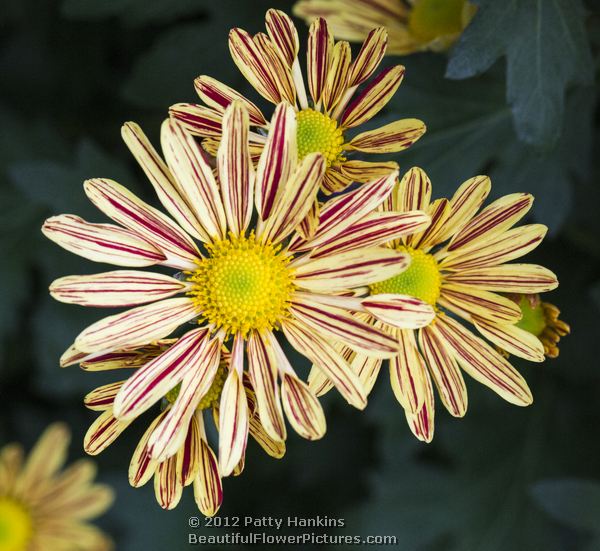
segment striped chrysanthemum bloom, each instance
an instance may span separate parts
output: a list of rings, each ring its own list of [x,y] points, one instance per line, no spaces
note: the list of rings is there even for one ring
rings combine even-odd
[[[304,19],[309,25],[317,16],[327,19],[335,36],[353,42],[363,41],[374,27],[386,26],[389,36],[388,54],[403,55],[429,50],[438,51],[446,50],[454,44],[473,17],[476,11],[476,5],[466,0],[299,0],[294,7],[294,14]]]
[[[519,305],[505,295],[509,293],[538,293],[555,289],[559,283],[552,272],[539,265],[508,262],[527,254],[541,243],[548,229],[544,225],[532,224],[512,228],[531,208],[533,196],[520,193],[503,196],[478,212],[491,189],[489,177],[481,176],[472,178],[461,185],[451,200],[439,199],[431,202],[431,182],[420,168],[412,168],[403,178],[383,210],[405,211],[422,210],[430,214],[432,221],[426,230],[390,242],[391,248],[411,256],[411,264],[407,270],[387,280],[369,285],[371,296],[360,303],[368,311],[375,326],[388,331],[399,343],[401,352],[389,361],[391,385],[396,397],[405,410],[408,422],[415,435],[423,441],[431,441],[434,429],[434,402],[432,379],[446,408],[453,416],[462,417],[467,410],[467,393],[462,371],[493,390],[506,400],[521,407],[532,403],[532,395],[525,380],[496,348],[537,363],[544,360],[544,345],[537,336],[517,325],[523,316]],[[382,297],[411,296],[434,307],[436,315],[430,324],[416,330],[400,328],[376,302]],[[378,375],[383,360],[342,350],[369,393]],[[309,378],[310,387],[319,395],[329,389],[330,383],[319,369],[313,369]]]
[[[356,59],[351,60],[351,50],[348,41],[335,42],[325,19],[318,19],[311,24],[306,53],[308,94],[300,66],[298,33],[291,19],[283,12],[271,9],[266,14],[267,34],[259,33],[254,36],[239,28],[231,30],[229,40],[231,55],[238,68],[259,94],[272,103],[287,102],[296,107],[298,150],[300,158],[314,152],[321,152],[327,165],[321,189],[327,193],[340,191],[353,182],[367,182],[394,169],[394,163],[353,158],[356,153],[379,154],[403,151],[425,133],[424,122],[414,119],[400,119],[378,128],[349,136],[358,127],[373,118],[390,100],[400,85],[404,74],[404,66],[398,65],[387,68],[367,83],[378,67],[386,50],[387,34],[384,28],[371,29]],[[254,131],[251,136],[251,148],[254,156],[259,156],[271,126],[258,107],[233,89],[209,76],[202,75],[195,80],[195,88],[205,105],[178,104],[171,107],[171,116],[196,135],[204,138],[203,145],[213,155],[221,138],[222,117],[227,106],[237,98],[247,106]],[[357,88],[364,83],[363,89],[356,96]]]
[[[111,505],[114,499],[113,491],[108,486],[94,483],[96,467],[92,460],[82,459],[62,470],[66,457],[71,434],[64,423],[55,423],[47,427],[25,460],[23,447],[15,442],[0,448],[0,548],[4,551],[31,551],[54,550],[108,551],[114,548],[111,540],[101,531],[89,522],[104,513]]]
[[[132,123],[124,125],[123,137],[157,191],[158,197],[177,223],[109,179],[87,180],[83,188],[92,202],[119,225],[89,223],[71,214],[49,218],[42,227],[45,235],[66,249],[90,259],[128,267],[159,265],[179,270],[177,277],[145,271],[120,270],[91,275],[65,277],[51,283],[51,295],[61,301],[90,307],[135,307],[98,321],[80,333],[64,360],[141,346],[166,337],[188,322],[196,322],[172,347],[136,371],[123,385],[114,399],[113,413],[120,422],[134,419],[181,384],[178,397],[148,444],[153,458],[160,461],[174,455],[184,441],[189,421],[217,375],[224,343],[232,351],[227,376],[220,395],[219,464],[223,477],[231,474],[245,451],[249,418],[242,377],[247,371],[253,383],[260,418],[266,432],[277,442],[287,438],[281,405],[295,431],[312,440],[325,434],[325,422],[319,402],[297,376],[274,333],[281,331],[293,348],[319,366],[351,405],[364,409],[367,400],[361,382],[334,347],[338,341],[367,354],[389,357],[397,353],[397,342],[382,330],[356,320],[350,311],[356,309],[356,298],[336,295],[392,277],[408,267],[409,255],[380,245],[391,239],[424,228],[430,220],[424,212],[374,213],[392,191],[398,171],[375,180],[323,206],[313,240],[306,247],[292,248],[302,241],[295,230],[314,204],[326,165],[320,153],[309,154],[298,163],[295,113],[291,105],[279,104],[271,122],[272,128],[255,172],[251,162],[248,141],[248,116],[241,102],[234,102],[223,115],[223,135],[217,156],[216,178],[196,141],[174,121],[165,121],[161,133],[166,165],[139,128]],[[431,308],[407,309],[395,301],[389,305],[396,317],[414,328],[427,322]],[[327,301],[334,295],[336,306]]]
[[[222,354],[220,366],[210,388],[197,405],[196,410],[188,423],[185,438],[175,454],[161,461],[154,459],[150,452],[150,444],[155,434],[160,432],[163,420],[173,408],[180,391],[180,384],[163,398],[155,417],[138,444],[131,460],[129,471],[129,482],[134,487],[141,487],[154,477],[154,488],[157,501],[165,509],[173,509],[179,504],[184,487],[193,485],[194,497],[200,511],[208,517],[217,514],[222,502],[223,491],[217,458],[211,447],[205,426],[207,414],[214,419],[218,431],[219,425],[219,398],[227,374],[227,354]],[[100,386],[85,396],[84,404],[90,409],[101,413],[89,429],[84,440],[84,448],[90,455],[97,455],[113,443],[133,421],[119,421],[114,414],[114,399],[127,379]],[[100,371],[130,369],[139,369],[174,345],[178,339],[164,339],[153,344],[130,350],[123,350],[101,355],[95,355],[81,362],[82,369],[89,371]],[[280,458],[285,454],[285,443],[272,440],[264,429],[258,416],[255,395],[248,377],[243,380],[249,412],[248,432],[271,457]],[[243,471],[245,454],[243,454],[232,474],[238,475]]]

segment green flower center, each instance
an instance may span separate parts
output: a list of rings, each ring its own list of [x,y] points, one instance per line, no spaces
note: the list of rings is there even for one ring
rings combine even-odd
[[[196,409],[199,410],[209,409],[213,404],[219,400],[227,375],[226,365],[222,364],[219,368],[207,393],[203,396]],[[170,404],[174,403],[179,395],[181,387],[181,383],[180,383],[166,394],[165,398]]]
[[[425,41],[433,40],[440,36],[449,35],[461,32],[463,25],[463,11],[467,3],[466,0],[416,0],[410,13],[408,26],[411,32],[419,38]]]
[[[322,153],[326,161],[327,167],[343,160],[342,153],[343,149],[344,139],[341,128],[337,126],[337,122],[326,115],[312,109],[305,109],[297,113],[297,141],[298,153],[300,160],[310,153],[317,152]]]
[[[199,263],[197,270],[186,273],[187,279],[193,286],[189,293],[194,299],[203,319],[230,334],[239,332],[245,335],[251,329],[261,330],[272,329],[288,312],[293,283],[293,272],[288,266],[290,257],[280,253],[280,247],[261,243],[252,234],[248,236],[232,237],[206,246],[210,254]]]
[[[537,305],[533,306],[526,296],[522,296],[518,304],[522,313],[522,318],[516,324],[516,326],[536,336],[540,336],[546,327],[547,323],[543,307],[541,301],[537,301]]]
[[[419,299],[435,307],[435,305],[440,295],[441,287],[441,278],[437,262],[432,255],[426,253],[421,250],[404,247],[399,247],[398,250],[410,254],[411,262],[408,269],[396,276],[384,281],[371,285],[370,290],[371,294],[399,294],[408,295]]]
[[[32,527],[32,520],[31,516],[23,506],[11,498],[5,497],[0,497],[0,551],[26,551],[33,532]]]

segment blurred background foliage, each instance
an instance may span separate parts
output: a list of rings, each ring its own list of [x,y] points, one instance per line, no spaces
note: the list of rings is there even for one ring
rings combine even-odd
[[[405,82],[378,121],[413,115],[426,121],[428,132],[415,147],[394,157],[404,170],[417,163],[431,174],[436,197],[450,194],[460,182],[477,173],[490,173],[495,196],[519,190],[537,195],[532,217],[550,227],[550,236],[532,257],[557,272],[562,286],[548,298],[560,307],[573,332],[561,344],[561,357],[538,366],[515,361],[530,383],[536,402],[526,410],[512,407],[479,385],[469,384],[470,407],[465,419],[455,420],[438,408],[435,442],[424,446],[412,437],[384,376],[379,381],[365,413],[350,410],[334,392],[324,400],[328,415],[328,433],[322,441],[310,444],[291,434],[285,459],[272,461],[252,444],[243,476],[225,481],[224,515],[312,516],[319,514],[347,519],[343,534],[394,534],[401,550],[479,551],[600,550],[600,374],[597,349],[600,306],[600,137],[597,111],[600,40],[600,2],[572,0],[479,0],[480,12],[449,55],[419,54],[399,60],[407,67]],[[119,128],[126,119],[138,121],[157,144],[159,126],[171,102],[194,101],[193,77],[207,73],[254,97],[228,56],[227,31],[237,25],[253,32],[262,31],[264,11],[274,3],[263,0],[3,0],[0,9],[0,288],[3,296],[0,305],[0,443],[17,439],[29,445],[52,419],[66,420],[74,430],[73,457],[82,456],[81,440],[94,415],[82,407],[82,395],[112,376],[58,368],[58,357],[82,328],[101,313],[56,303],[47,297],[48,282],[61,275],[96,271],[99,267],[66,253],[42,238],[39,227],[46,216],[64,211],[99,220],[83,193],[81,182],[88,177],[112,177],[154,202],[150,188],[120,141]],[[163,512],[153,499],[151,484],[137,491],[127,484],[128,460],[145,425],[141,420],[99,458],[102,478],[116,487],[118,502],[101,522],[123,551],[186,549],[187,518],[197,512],[189,491],[176,511]],[[276,1],[277,7],[291,11],[291,1]],[[303,22],[297,21],[302,37],[307,36]]]

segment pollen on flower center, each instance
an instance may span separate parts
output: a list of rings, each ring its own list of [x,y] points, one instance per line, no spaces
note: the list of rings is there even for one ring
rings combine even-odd
[[[411,258],[411,262],[408,269],[396,276],[384,281],[376,283],[370,286],[370,290],[371,294],[384,294],[386,293],[407,295],[415,297],[433,306],[435,305],[440,295],[441,285],[441,278],[437,263],[433,256],[422,251],[422,250],[405,247],[399,247],[398,250],[410,254]]]
[[[28,543],[32,535],[32,520],[30,515],[25,508],[11,498],[4,497],[0,497],[0,551],[23,551],[28,548]]]
[[[344,139],[341,128],[337,125],[336,121],[324,114],[312,109],[305,109],[297,113],[297,145],[299,158],[301,159],[309,153],[318,152],[322,153],[328,167],[337,162],[343,161],[342,153],[343,149]]]
[[[462,30],[463,24],[463,11],[467,3],[466,0],[417,0],[414,4],[409,17],[409,28],[412,33],[423,40],[432,40],[440,36],[458,33]]]
[[[280,246],[260,243],[252,233],[248,236],[236,237],[232,235],[227,239],[207,245],[209,256],[201,261],[195,271],[186,273],[188,281],[194,284],[188,294],[194,298],[203,319],[229,334],[240,332],[244,335],[251,329],[261,330],[272,329],[288,312],[291,293],[293,285],[293,272],[288,265],[291,257],[280,253]]]

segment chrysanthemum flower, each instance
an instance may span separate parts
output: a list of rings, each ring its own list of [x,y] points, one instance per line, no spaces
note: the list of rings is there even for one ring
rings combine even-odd
[[[316,16],[327,19],[336,37],[354,42],[363,41],[373,28],[382,26],[386,27],[389,34],[388,54],[404,55],[426,50],[443,51],[452,46],[465,28],[470,22],[476,11],[475,5],[467,0],[299,0],[294,7],[294,14],[306,20],[310,24]]]
[[[556,358],[559,354],[559,349],[558,344],[561,338],[570,333],[570,325],[559,319],[560,311],[554,304],[542,301],[539,294],[512,294],[508,296],[518,304],[523,316],[517,323],[517,327],[529,332],[539,338],[543,345],[544,349],[544,353],[547,358]]]
[[[354,152],[382,154],[402,151],[414,143],[425,131],[424,122],[414,119],[397,120],[381,127],[350,137],[349,132],[370,120],[388,103],[400,85],[404,74],[404,66],[398,65],[383,70],[354,97],[358,87],[369,79],[377,69],[386,50],[387,34],[383,28],[371,28],[357,57],[352,62],[350,45],[344,41],[335,43],[325,19],[318,19],[311,24],[307,48],[307,78],[310,100],[307,94],[298,56],[299,46],[298,33],[291,19],[283,12],[272,9],[266,13],[267,34],[262,33],[252,36],[242,29],[232,29],[229,38],[231,55],[238,68],[258,93],[273,104],[285,101],[296,107],[298,150],[300,159],[313,152],[320,152],[326,161],[326,173],[321,187],[327,193],[343,190],[351,182],[367,182],[388,173],[395,168],[395,163],[350,159]],[[257,106],[226,85],[204,74],[195,80],[196,91],[206,105],[178,104],[171,107],[171,115],[193,133],[203,138],[203,146],[213,155],[221,138],[222,117],[227,106],[234,100],[242,100],[248,109],[253,132],[250,140],[252,153],[258,156],[265,142],[265,134],[272,129]]]
[[[218,429],[219,398],[227,373],[227,355],[223,353],[221,365],[208,391],[196,406],[196,410],[188,424],[185,439],[174,455],[162,461],[152,458],[149,445],[156,431],[160,431],[162,421],[170,412],[179,395],[179,386],[168,393],[162,401],[161,408],[138,444],[132,458],[129,471],[129,481],[132,486],[139,487],[145,484],[154,476],[154,485],[157,501],[164,509],[173,509],[179,503],[184,487],[192,485],[196,502],[201,512],[208,517],[218,513],[223,497],[221,477],[217,459],[210,445],[205,428],[205,412],[211,412]],[[113,443],[132,421],[119,421],[114,415],[114,399],[126,380],[101,386],[88,394],[84,401],[88,408],[102,413],[89,429],[84,440],[84,448],[90,455],[97,455]],[[150,361],[166,351],[176,343],[177,339],[168,339],[137,349],[119,351],[102,355],[96,355],[81,362],[82,369],[89,371],[99,371],[141,368]],[[255,396],[249,380],[245,376],[244,383],[249,412],[248,432],[271,457],[280,458],[285,454],[285,443],[272,440],[264,430],[258,417]],[[234,471],[236,475],[242,472],[244,465],[244,453]]]
[[[524,406],[532,402],[531,392],[523,378],[497,350],[476,334],[477,332],[497,346],[513,355],[537,362],[544,361],[544,346],[538,337],[517,325],[522,316],[520,306],[501,293],[538,293],[554,289],[558,284],[555,274],[537,264],[507,263],[528,253],[540,244],[548,229],[543,225],[533,224],[512,228],[530,209],[533,199],[531,195],[518,193],[502,197],[477,213],[492,187],[486,176],[474,177],[461,185],[451,200],[441,199],[430,202],[432,184],[420,168],[412,168],[402,179],[385,209],[402,212],[417,209],[429,212],[432,222],[427,229],[392,242],[391,247],[412,257],[408,270],[387,280],[369,286],[370,293],[376,295],[362,301],[362,305],[374,318],[376,327],[385,328],[398,340],[402,352],[389,361],[392,390],[405,411],[411,429],[420,440],[430,441],[433,436],[434,414],[433,379],[443,404],[453,416],[462,417],[467,410],[467,394],[462,370],[513,404]],[[407,295],[429,304],[437,311],[432,323],[417,330],[399,328],[378,304],[379,298],[399,296],[405,300]],[[352,365],[369,391],[376,380],[382,360],[353,353]],[[311,373],[310,385],[319,395],[328,389],[329,383],[317,366]]]
[[[112,490],[107,486],[93,483],[96,472],[95,464],[89,460],[80,460],[61,472],[66,459],[70,435],[68,428],[63,423],[54,423],[47,428],[34,447],[25,461],[23,447],[15,443],[4,446],[0,451],[0,551],[62,550],[107,551],[114,547],[107,536],[88,522],[102,514],[110,507],[114,498]]]
[[[319,403],[291,367],[274,333],[281,330],[291,345],[323,370],[350,404],[363,409],[367,400],[361,382],[334,346],[338,341],[366,354],[387,357],[396,354],[398,343],[385,332],[356,320],[348,310],[356,308],[353,297],[336,296],[336,306],[330,306],[326,299],[350,288],[368,285],[399,274],[408,265],[407,253],[378,246],[387,240],[425,227],[430,219],[424,212],[372,214],[392,191],[398,172],[378,179],[324,205],[310,250],[290,251],[289,240],[297,240],[295,229],[313,206],[326,165],[321,154],[312,152],[297,163],[295,113],[291,106],[280,103],[271,122],[271,131],[255,172],[248,147],[248,115],[240,102],[234,102],[223,115],[223,135],[217,156],[217,180],[193,137],[185,133],[174,121],[165,121],[161,132],[166,165],[137,126],[129,123],[123,128],[124,139],[153,184],[161,201],[179,225],[111,180],[92,179],[83,186],[92,203],[121,226],[89,223],[70,214],[51,218],[43,226],[44,234],[65,248],[92,260],[130,267],[161,265],[181,270],[178,277],[130,269],[83,276],[69,276],[53,282],[50,289],[55,299],[81,305],[107,307],[136,307],[98,321],[79,334],[63,361],[144,345],[166,337],[183,324],[195,320],[198,327],[187,331],[174,345],[134,373],[115,395],[113,411],[118,421],[131,421],[181,384],[177,398],[148,443],[151,456],[159,462],[174,455],[185,440],[190,419],[218,373],[224,341],[231,350],[229,370],[220,394],[219,463],[223,477],[229,475],[240,461],[246,445],[249,416],[242,375],[247,371],[252,381],[261,422],[272,439],[283,442],[287,434],[280,402],[293,428],[305,438],[321,438],[326,427]],[[395,316],[414,328],[428,322],[429,309],[404,309],[402,303],[392,303]],[[251,223],[255,207],[258,219]],[[202,243],[202,253],[193,237]]]

